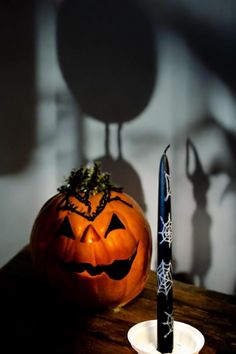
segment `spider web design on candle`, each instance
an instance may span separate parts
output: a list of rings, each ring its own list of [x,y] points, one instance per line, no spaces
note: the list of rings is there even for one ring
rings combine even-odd
[[[163,262],[165,261],[163,259],[157,269],[159,282],[158,287],[158,293],[162,293],[167,297],[169,292],[172,288],[173,279],[172,278],[172,266],[171,262],[167,263]]]
[[[161,242],[159,243],[161,244],[165,242],[167,242],[169,246],[170,247],[171,247],[172,241],[172,223],[170,215],[170,212],[168,215],[168,219],[166,223],[165,223],[163,218],[161,215],[160,218],[161,222],[163,227],[161,231],[157,233],[161,234],[162,238]]]
[[[166,316],[166,321],[161,323],[164,325],[167,325],[168,327],[168,331],[164,336],[164,338],[167,338],[173,331],[173,313],[169,314],[168,312],[164,312]]]
[[[164,172],[166,189],[166,195],[164,201],[166,202],[171,195],[170,180],[170,174],[168,174],[165,170]]]

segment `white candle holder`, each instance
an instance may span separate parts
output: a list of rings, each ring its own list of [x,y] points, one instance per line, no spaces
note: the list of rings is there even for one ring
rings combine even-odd
[[[157,320],[151,320],[138,323],[130,328],[127,335],[130,343],[134,350],[141,354],[161,354],[157,349]],[[203,334],[199,330],[192,326],[188,324],[182,322],[174,321],[174,343],[173,354],[198,354],[204,345],[205,341]]]

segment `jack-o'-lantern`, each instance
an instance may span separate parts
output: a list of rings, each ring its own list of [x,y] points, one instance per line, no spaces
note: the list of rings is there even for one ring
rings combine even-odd
[[[111,307],[121,306],[130,301],[142,291],[145,285],[150,264],[151,250],[151,237],[150,228],[142,210],[133,198],[123,192],[120,188],[114,187],[111,183],[109,174],[101,172],[99,164],[95,163],[92,167],[84,167],[72,172],[65,185],[60,188],[58,193],[46,202],[40,211],[33,225],[31,236],[31,249],[33,262],[36,268],[59,294],[76,304],[90,308]]]

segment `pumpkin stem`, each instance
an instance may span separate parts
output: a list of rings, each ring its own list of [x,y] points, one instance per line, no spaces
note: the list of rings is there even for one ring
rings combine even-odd
[[[90,166],[84,166],[76,170],[74,168],[71,172],[70,176],[65,180],[67,183],[58,188],[58,192],[63,192],[67,194],[67,196],[72,195],[76,195],[76,197],[88,206],[90,206],[89,197],[97,194],[101,192],[107,193],[112,190],[114,191],[121,192],[123,188],[113,185],[111,181],[110,174],[106,172],[105,173],[101,172],[101,162],[95,162]]]

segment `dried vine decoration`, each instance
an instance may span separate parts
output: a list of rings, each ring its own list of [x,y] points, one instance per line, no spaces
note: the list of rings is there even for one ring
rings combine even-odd
[[[110,174],[106,172],[105,173],[101,172],[101,167],[99,162],[94,162],[93,166],[82,167],[77,170],[72,170],[70,176],[66,180],[66,184],[62,186],[57,190],[65,195],[57,209],[64,210],[69,210],[78,214],[86,218],[90,221],[94,220],[98,214],[102,212],[108,202],[115,200],[119,200],[124,203],[131,207],[132,205],[123,200],[118,196],[111,198],[111,191],[115,191],[121,193],[123,188],[113,185],[111,181]],[[90,200],[91,196],[98,194],[99,193],[103,193],[99,204],[93,213]],[[70,197],[74,197],[87,207],[87,212],[79,210],[77,206],[71,201]]]

